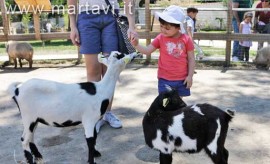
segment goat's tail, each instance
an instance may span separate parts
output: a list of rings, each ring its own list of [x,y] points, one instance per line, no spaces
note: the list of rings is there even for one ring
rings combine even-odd
[[[8,93],[12,96],[16,96],[16,92],[15,94],[17,87],[18,89],[18,85],[22,83],[20,82],[14,82],[10,84],[7,91],[8,91]]]
[[[19,82],[13,82],[15,83],[11,83],[8,88],[8,90],[7,90],[12,97],[12,98],[15,102],[20,112],[20,108],[18,102],[16,98],[16,95],[17,97],[19,93],[18,89],[18,85],[22,83]]]
[[[233,120],[232,119],[235,115],[236,111],[235,110],[227,109],[226,109],[225,113],[226,111],[226,119],[229,121]]]

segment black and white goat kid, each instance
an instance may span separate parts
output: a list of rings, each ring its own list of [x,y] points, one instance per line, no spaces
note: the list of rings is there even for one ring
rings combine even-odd
[[[42,162],[42,156],[38,150],[34,142],[34,133],[38,123],[40,123],[51,126],[60,127],[74,126],[82,123],[83,127],[84,127],[86,139],[89,151],[89,157],[88,161],[90,164],[94,164],[94,157],[100,156],[100,154],[95,148],[97,134],[95,128],[95,124],[105,112],[109,103],[112,99],[118,77],[127,64],[134,58],[136,54],[124,55],[113,51],[108,59],[99,54],[98,61],[108,66],[107,71],[103,79],[98,82],[88,82],[72,84],[67,84],[41,79],[31,79],[21,84],[17,83],[14,83],[9,86],[9,91],[17,105],[21,113],[24,130],[21,139],[25,157],[28,163]]]
[[[187,106],[175,90],[172,89],[169,91],[158,95],[143,118],[143,128],[146,144],[150,147],[160,151],[160,164],[172,164],[172,152],[184,152],[193,153],[200,152],[203,148],[205,151],[215,164],[227,164],[229,153],[224,146],[228,129],[228,125],[234,115],[234,111],[228,110],[225,112],[218,108],[209,104],[199,104],[191,106]]]

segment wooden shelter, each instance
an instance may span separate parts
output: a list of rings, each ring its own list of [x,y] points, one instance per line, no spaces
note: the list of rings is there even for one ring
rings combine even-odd
[[[32,12],[40,10],[45,11],[51,11],[52,9],[51,4],[49,0],[15,0],[16,4],[18,5],[20,10],[23,11],[21,10],[29,9],[29,12]]]

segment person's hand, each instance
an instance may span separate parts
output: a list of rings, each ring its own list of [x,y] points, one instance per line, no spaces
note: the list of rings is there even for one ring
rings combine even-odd
[[[138,38],[138,34],[137,33],[134,29],[130,28],[129,28],[127,32],[128,37],[131,42],[137,39]]]
[[[138,44],[139,43],[138,38],[136,39],[135,37],[134,39],[129,42],[131,43],[133,47],[136,47]]]
[[[186,86],[186,88],[191,88],[192,86],[193,80],[191,76],[187,76],[184,82],[184,83]]]
[[[139,44],[139,39],[137,34],[136,34],[134,36],[133,34],[132,40],[131,38],[130,42],[134,48],[135,47]]]
[[[70,38],[73,44],[77,46],[80,46],[80,40],[79,33],[77,28],[73,28],[70,33]]]

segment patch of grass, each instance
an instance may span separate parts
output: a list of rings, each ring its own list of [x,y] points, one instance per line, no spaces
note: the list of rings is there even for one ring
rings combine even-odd
[[[68,40],[52,40],[50,41],[44,41],[44,43],[41,41],[31,41],[27,42],[30,43],[33,47],[34,51],[34,55],[51,55],[71,54],[77,54],[78,51],[76,46],[75,46]],[[6,52],[5,43],[0,43],[0,55],[7,55]]]

